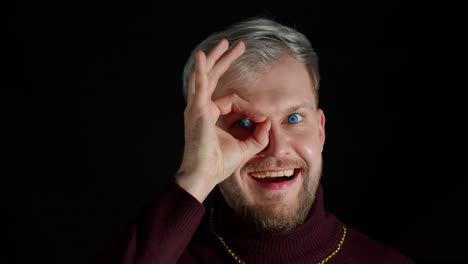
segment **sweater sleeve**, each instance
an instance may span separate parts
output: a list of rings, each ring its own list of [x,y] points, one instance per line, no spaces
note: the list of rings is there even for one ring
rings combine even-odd
[[[102,254],[98,254],[94,263],[99,264],[131,264],[162,263],[176,263],[184,251],[201,221],[205,210],[203,205],[192,196],[174,182],[171,181],[155,196],[136,219]]]

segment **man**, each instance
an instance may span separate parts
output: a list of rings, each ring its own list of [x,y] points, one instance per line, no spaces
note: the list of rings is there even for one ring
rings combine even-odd
[[[319,73],[316,55],[306,37],[295,30],[266,18],[252,18],[236,24],[223,31],[211,35],[197,46],[188,61],[184,70],[184,93],[187,103],[185,111],[185,146],[180,169],[176,175],[154,199],[143,216],[99,263],[326,263],[414,263],[393,249],[371,239],[342,223],[334,216],[325,212],[323,205],[323,192],[320,182],[322,166],[322,152],[325,140],[325,114],[318,106]]]

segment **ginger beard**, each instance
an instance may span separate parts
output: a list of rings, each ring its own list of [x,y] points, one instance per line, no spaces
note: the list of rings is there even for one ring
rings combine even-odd
[[[241,168],[240,173],[241,177],[252,177],[247,174],[252,171],[259,171],[267,169],[273,164],[279,165],[280,167],[299,168],[303,177],[302,186],[296,197],[296,201],[293,205],[284,202],[285,191],[273,192],[269,195],[256,200],[249,199],[235,180],[235,174],[219,184],[219,188],[226,201],[237,215],[239,215],[247,223],[255,225],[258,231],[269,231],[277,233],[283,233],[291,230],[304,222],[312,206],[315,199],[315,195],[321,175],[322,169],[321,161],[318,167],[312,171],[304,160],[289,160],[277,161],[272,158],[267,158],[259,162],[246,164]]]

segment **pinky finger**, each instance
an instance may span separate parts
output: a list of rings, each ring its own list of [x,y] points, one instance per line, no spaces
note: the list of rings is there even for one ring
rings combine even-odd
[[[194,100],[194,105],[200,106],[206,103],[210,100],[211,95],[209,95],[208,90],[208,80],[206,72],[206,57],[203,51],[198,50],[196,54],[195,72],[194,91],[195,89]]]
[[[193,70],[190,75],[188,84],[187,93],[187,105],[189,106],[192,104],[194,95],[195,93],[195,71]]]

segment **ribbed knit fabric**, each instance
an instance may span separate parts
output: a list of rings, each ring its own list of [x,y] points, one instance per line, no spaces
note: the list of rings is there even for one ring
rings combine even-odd
[[[215,189],[211,196],[212,203],[208,202],[206,208],[193,197],[173,182],[169,182],[152,201],[134,223],[104,252],[97,257],[95,263],[147,264],[152,263],[236,263],[232,257],[211,231],[209,221],[212,205],[214,209],[214,227],[217,233],[221,235],[230,248],[246,263],[267,263],[271,264],[282,263],[317,263],[333,251],[337,246],[342,234],[342,223],[334,216],[326,212],[323,206],[323,191],[321,185],[317,190],[316,199],[304,224],[285,234],[276,234],[268,232],[257,232],[254,227],[242,221],[225,202],[219,190]],[[354,264],[376,263],[381,264],[410,264],[415,263],[395,250],[371,239],[348,226],[346,238],[339,252],[326,263],[333,264],[339,263]]]
[[[158,193],[155,196],[140,213],[137,217],[111,244],[96,255],[92,263],[98,263],[115,264],[119,263],[126,264],[134,264],[175,263],[183,254],[193,235],[201,221],[205,210],[204,206],[198,202],[195,198],[171,181]]]
[[[257,232],[253,225],[249,225],[242,221],[227,204],[217,189],[214,193],[214,227],[217,233],[221,235],[228,245],[244,260],[248,263],[289,263],[293,260],[299,261],[302,259],[309,263],[316,263],[323,259],[335,249],[339,242],[342,235],[342,224],[332,215],[326,214],[323,205],[323,194],[322,187],[319,185],[316,195],[316,201],[313,205],[305,223],[299,226],[295,229],[285,234],[277,234],[269,232]]]

